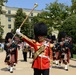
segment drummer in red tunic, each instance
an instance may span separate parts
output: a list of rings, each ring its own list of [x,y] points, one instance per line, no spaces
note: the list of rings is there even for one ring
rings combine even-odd
[[[16,33],[21,36],[22,36],[22,39],[26,42],[33,47],[34,47],[35,52],[34,57],[34,61],[32,65],[32,67],[34,70],[34,75],[49,75],[50,62],[52,59],[52,51],[50,47],[50,43],[45,40],[47,39],[45,39],[47,35],[47,26],[42,22],[34,25],[34,30],[35,38],[36,42],[33,42],[32,39],[30,39],[26,36],[21,33],[19,28],[18,30],[17,28]]]

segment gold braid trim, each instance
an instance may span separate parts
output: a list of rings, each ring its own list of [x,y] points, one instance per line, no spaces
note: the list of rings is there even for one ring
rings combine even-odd
[[[33,57],[34,61],[38,56],[40,54],[45,50],[45,46],[44,45],[40,47],[34,54],[34,59]]]

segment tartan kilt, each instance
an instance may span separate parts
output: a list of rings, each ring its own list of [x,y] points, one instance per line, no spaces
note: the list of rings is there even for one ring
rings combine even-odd
[[[8,63],[12,63],[16,62],[15,59],[15,54],[11,54],[8,56],[6,55],[5,61],[8,65]]]
[[[15,59],[15,54],[11,54],[10,57],[10,58],[9,62],[12,63],[16,62]]]

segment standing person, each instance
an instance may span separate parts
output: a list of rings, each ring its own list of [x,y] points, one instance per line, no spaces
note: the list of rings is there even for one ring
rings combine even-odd
[[[22,54],[23,52],[23,57],[24,61],[28,62],[27,61],[27,57],[28,47],[29,46],[24,40],[23,45],[23,49]]]
[[[17,46],[15,42],[12,42],[12,40],[13,34],[9,32],[9,34],[8,32],[5,38],[5,42],[4,49],[6,52],[5,64],[6,62],[8,66],[8,71],[9,69],[10,73],[13,73],[13,69],[14,63],[17,61],[15,59],[17,58],[15,56],[17,55],[15,55],[17,51]]]
[[[29,46],[28,49],[29,54],[29,58],[31,58],[32,53],[31,48],[31,46]]]
[[[47,39],[45,39],[47,35],[47,26],[42,22],[34,25],[34,30],[35,38],[36,42],[34,42],[26,36],[21,33],[19,28],[18,30],[17,28],[16,33],[21,36],[22,36],[22,39],[26,42],[33,47],[34,47],[35,52],[34,56],[34,60],[32,64],[32,68],[34,69],[34,74],[32,75],[50,75],[49,72],[50,68],[49,70],[50,66],[50,62],[52,59],[52,51],[50,47],[50,43],[45,40]]]
[[[73,58],[73,41],[71,37],[68,38],[69,43],[69,47],[71,55],[71,58]]]

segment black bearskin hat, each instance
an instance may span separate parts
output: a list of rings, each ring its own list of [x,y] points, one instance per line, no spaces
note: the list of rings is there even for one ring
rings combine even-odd
[[[58,37],[58,42],[61,42],[61,39],[64,38],[65,38],[66,34],[63,30],[62,32],[59,32]]]
[[[65,47],[69,47],[69,42],[65,42],[63,46]]]
[[[46,36],[47,34],[47,27],[42,21],[41,23],[35,24],[34,27],[34,33],[36,37],[41,36]]]
[[[9,31],[6,35],[5,39],[5,43],[8,43],[8,39],[11,38],[12,39],[13,38],[13,34],[10,32]]]

